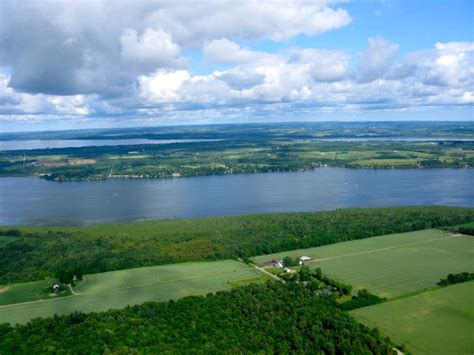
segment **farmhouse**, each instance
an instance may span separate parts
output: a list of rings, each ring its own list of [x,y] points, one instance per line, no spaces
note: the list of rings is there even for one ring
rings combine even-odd
[[[283,261],[279,259],[273,259],[272,262],[272,264],[274,267],[281,268],[283,267]]]
[[[299,263],[300,265],[304,265],[304,263],[311,260],[311,258],[307,256],[301,256],[299,259]]]

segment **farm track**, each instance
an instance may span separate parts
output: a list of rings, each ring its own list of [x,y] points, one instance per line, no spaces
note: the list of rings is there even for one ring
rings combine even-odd
[[[401,248],[414,245],[420,244],[429,243],[442,240],[458,238],[464,235],[460,234],[457,234],[455,235],[450,235],[449,237],[437,238],[426,240],[408,243],[377,249],[360,252],[348,254],[340,255],[337,256],[318,259],[314,259],[310,261],[306,262],[306,264],[316,263],[318,262],[331,260],[354,256],[375,253],[388,250]]]
[[[71,284],[68,284],[68,287],[72,294],[77,296],[82,295],[78,293],[74,291],[74,290]]]
[[[255,268],[256,269],[261,272],[273,278],[274,279],[283,283],[285,283],[285,281],[277,276],[258,266],[254,264],[252,264]]]

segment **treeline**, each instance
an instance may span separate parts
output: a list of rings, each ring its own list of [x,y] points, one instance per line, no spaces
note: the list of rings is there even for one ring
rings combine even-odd
[[[445,228],[452,231],[455,232],[463,234],[468,235],[474,236],[474,222],[470,223],[468,223],[457,226],[455,226],[451,228]]]
[[[306,287],[296,284],[267,283],[263,285],[252,285],[205,296],[193,296],[164,303],[147,303],[137,306],[100,313],[76,313],[65,316],[32,320],[28,324],[13,327],[6,324],[0,325],[0,354],[23,353],[109,353],[187,353],[200,353],[204,354],[221,353],[238,354],[247,353],[276,354],[299,353],[328,354],[392,354],[393,346],[388,338],[382,338],[376,329],[371,329],[357,322],[348,314],[338,309],[334,301],[321,299]]]
[[[352,299],[339,304],[339,308],[347,311],[380,303],[385,301],[385,299],[378,296],[370,293],[369,291],[365,289],[358,290],[357,295],[352,296]]]
[[[453,274],[451,273],[444,279],[442,279],[436,284],[440,286],[445,286],[466,282],[473,280],[474,280],[474,273],[464,272],[460,273]]]
[[[329,244],[356,239],[459,224],[474,220],[474,208],[438,207],[395,207],[375,209],[344,209],[332,211],[307,213],[282,213],[227,217],[88,226],[84,227],[18,227],[19,238],[0,249],[0,283],[36,280],[53,276],[63,270],[74,270],[83,274],[96,273],[113,270],[197,260],[212,260],[252,256]],[[0,228],[0,235],[13,228]]]

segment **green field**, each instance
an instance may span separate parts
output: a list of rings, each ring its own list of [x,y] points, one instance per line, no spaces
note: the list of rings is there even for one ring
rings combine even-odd
[[[450,286],[440,289],[423,293],[418,295],[355,310],[350,312],[357,320],[371,327],[376,326],[382,334],[388,336],[399,344],[405,344],[408,350],[416,354],[472,354],[474,350],[474,308],[472,304],[474,297],[474,282],[467,283]]]
[[[0,236],[0,248],[1,248],[14,241],[18,239],[17,237],[4,236]]]
[[[0,305],[3,305],[36,300],[42,299],[49,298],[49,292],[45,291],[47,288],[52,286],[53,280],[41,280],[41,281],[22,283],[17,284],[0,286]]]
[[[108,272],[99,274],[85,275],[84,280],[75,290],[79,295],[32,302],[0,306],[0,322],[24,323],[33,318],[51,316],[55,314],[66,314],[74,311],[95,312],[102,311],[113,308],[122,308],[128,305],[139,304],[148,301],[165,301],[171,299],[176,299],[190,295],[202,295],[231,287],[229,283],[251,279],[255,279],[262,275],[259,271],[243,263],[231,260],[211,262],[200,262],[176,264]],[[7,297],[9,289],[1,296]]]
[[[282,258],[288,256],[298,257],[304,255],[310,256],[313,260],[308,265],[312,267],[320,267],[324,272],[333,277],[347,282],[357,288],[366,288],[377,295],[387,297],[394,297],[433,286],[449,273],[467,272],[474,272],[474,238],[470,236],[460,236],[454,237],[448,232],[431,229],[421,231],[390,235],[340,243],[321,247],[284,252],[252,258],[257,264],[269,261],[276,257]]]

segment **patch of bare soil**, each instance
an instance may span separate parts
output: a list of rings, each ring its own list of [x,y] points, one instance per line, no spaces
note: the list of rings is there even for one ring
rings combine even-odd
[[[0,294],[4,292],[5,292],[11,288],[8,286],[4,287],[0,287]]]
[[[67,164],[63,161],[57,160],[38,160],[36,163],[37,166],[53,167],[64,166]]]
[[[68,165],[80,165],[95,164],[96,162],[96,160],[92,159],[69,159],[68,161]]]

